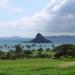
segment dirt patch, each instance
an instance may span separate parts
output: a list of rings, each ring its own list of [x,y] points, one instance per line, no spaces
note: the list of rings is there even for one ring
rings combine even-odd
[[[73,62],[66,62],[59,65],[59,68],[66,68],[66,69],[70,68],[75,67],[75,61],[71,61]]]

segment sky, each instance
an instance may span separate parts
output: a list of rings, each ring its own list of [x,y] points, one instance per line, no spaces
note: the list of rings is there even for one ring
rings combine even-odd
[[[44,35],[49,35],[47,36],[56,35],[75,35],[75,0],[0,0],[0,37],[5,37],[16,36],[29,37],[33,37],[38,33],[42,33]]]

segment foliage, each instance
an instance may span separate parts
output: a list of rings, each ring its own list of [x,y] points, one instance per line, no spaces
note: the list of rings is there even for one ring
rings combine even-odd
[[[31,54],[32,56],[32,51],[30,50],[24,50],[24,57],[31,58],[32,57]]]
[[[17,45],[15,46],[16,50],[15,48],[15,54],[17,58],[23,58],[24,56],[24,52],[21,45]]]
[[[50,51],[50,48],[47,48],[46,50],[47,52]]]
[[[74,58],[75,54],[75,45],[69,44],[64,44],[62,45],[57,47],[53,50],[56,52],[55,57],[60,58],[58,57],[65,56],[73,56]]]
[[[35,58],[50,58],[51,56],[47,54],[38,54],[33,57]]]
[[[59,46],[53,49],[56,51],[59,50],[75,50],[75,45],[71,44],[64,44]]]
[[[31,50],[27,49],[29,50],[24,50],[23,46],[19,44],[15,46],[15,52],[14,50],[10,50],[7,52],[0,51],[0,59],[17,59],[30,58],[50,58],[55,57],[53,58],[58,58],[58,59],[63,56],[64,57],[75,57],[75,45],[69,44],[64,44],[57,47],[56,47],[52,50],[49,48],[48,48],[45,50],[44,50],[41,48],[37,49],[39,50],[33,50],[35,49]],[[5,46],[6,46],[6,45],[5,44]]]

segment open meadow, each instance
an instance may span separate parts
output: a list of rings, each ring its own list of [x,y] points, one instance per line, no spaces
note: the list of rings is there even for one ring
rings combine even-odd
[[[38,58],[36,59],[28,59],[14,60],[0,60],[0,75],[75,75],[75,61],[73,60],[66,60],[60,59],[56,60],[56,59],[42,58]]]

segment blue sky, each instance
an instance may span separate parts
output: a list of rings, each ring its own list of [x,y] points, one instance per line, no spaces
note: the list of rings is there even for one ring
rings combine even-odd
[[[6,37],[15,36],[30,37],[34,37],[38,32],[43,34],[44,35],[75,35],[75,0],[0,0],[0,37]]]
[[[49,0],[44,0],[46,1],[40,0],[0,0],[5,2],[6,1],[7,1],[7,5],[5,6],[8,6],[9,4],[10,9],[4,9],[0,10],[0,20],[4,21],[5,19],[5,21],[8,20],[14,20],[21,17],[26,16],[26,17],[34,15],[36,12],[41,11],[41,9],[42,9],[48,4]],[[16,10],[17,7],[19,10]],[[14,11],[13,9],[14,7]]]

